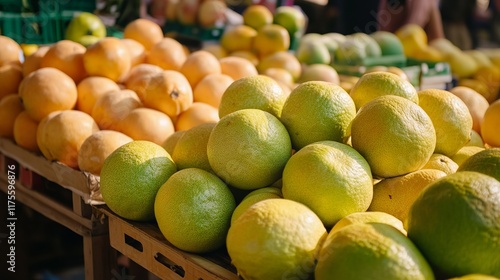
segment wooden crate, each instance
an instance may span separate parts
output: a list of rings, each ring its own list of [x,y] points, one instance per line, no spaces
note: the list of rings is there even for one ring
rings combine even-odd
[[[118,216],[105,206],[97,207],[108,217],[110,242],[111,246],[144,268],[162,279],[177,280],[185,279],[190,280],[234,280],[239,279],[233,266],[231,266],[229,257],[225,251],[217,252],[211,254],[199,255],[188,253],[175,247],[164,238],[156,224],[152,223],[145,223],[128,221]]]

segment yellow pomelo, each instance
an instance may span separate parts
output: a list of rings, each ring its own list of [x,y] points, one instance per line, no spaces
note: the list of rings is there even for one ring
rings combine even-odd
[[[471,140],[465,145],[468,146],[475,146],[484,148],[485,146],[485,145],[482,138],[480,134],[474,130],[471,130]]]
[[[457,171],[474,171],[488,175],[495,178],[500,181],[500,148],[489,148],[472,155],[461,164]]]
[[[121,146],[108,156],[104,162],[101,170],[100,181],[100,188],[102,196],[108,207],[118,215],[127,219],[139,221],[149,221],[154,220],[154,203],[157,192],[170,176],[176,172],[177,168],[170,155],[160,146],[152,142],[139,140],[130,142]]]
[[[217,124],[211,132],[207,146],[207,153],[209,162],[214,172],[228,184],[237,188],[251,190],[268,186],[280,179],[286,163],[290,157],[292,150],[290,138],[286,129],[282,123],[270,113],[257,109],[242,109],[225,116]]]
[[[479,67],[486,66],[493,66],[493,64],[489,57],[484,53],[482,51],[475,49],[471,49],[473,50],[464,50],[465,53],[469,55],[475,60]]]
[[[219,115],[221,118],[235,111],[243,109],[259,109],[268,112],[276,117],[280,116],[286,97],[282,89],[274,79],[264,75],[255,75],[236,80],[227,88],[222,96],[219,107]]]
[[[394,227],[383,223],[360,223],[351,225],[329,234],[321,248],[314,274],[316,280],[337,279],[412,279],[430,280],[434,279],[433,270],[412,241]]]
[[[436,145],[435,152],[443,154],[447,156],[452,156],[470,140],[470,134],[473,124],[472,117],[465,103],[460,98],[448,91],[437,89],[427,89],[418,92],[419,105],[427,114],[431,119],[436,132]]]
[[[189,168],[197,168],[212,172],[208,159],[207,152],[207,144],[211,132],[215,126],[215,123],[206,123],[198,125],[187,130],[183,134],[178,140],[172,154],[172,158],[177,165],[179,170]]]
[[[410,82],[393,73],[378,71],[376,72],[366,73],[361,77],[350,91],[350,94],[355,103],[358,110],[365,104],[371,100],[379,96],[390,95],[400,96],[412,101],[418,105],[419,101],[417,91]]]
[[[273,14],[267,6],[255,4],[249,6],[244,10],[242,14],[243,18],[243,24],[244,24],[258,31],[262,26],[270,24],[273,22]]]
[[[499,280],[499,278],[493,276],[481,274],[473,273],[474,274],[469,274],[452,278],[448,279],[451,280]]]
[[[484,66],[480,67],[474,72],[473,77],[476,80],[483,81],[487,85],[489,90],[489,94],[484,97],[490,102],[490,103],[494,101],[498,98],[500,87],[500,69],[492,65],[488,66]]]
[[[280,119],[287,129],[290,135],[294,149],[298,150],[307,145],[317,141],[326,140],[331,140],[345,143],[350,135],[350,125],[356,114],[356,109],[354,103],[347,92],[346,92],[339,86],[333,83],[318,81],[311,81],[300,84],[292,90],[289,96],[284,104]]]
[[[373,187],[370,167],[364,158],[350,146],[334,141],[320,141],[306,146],[294,153],[287,163],[283,171],[282,186],[283,197],[300,202],[307,206],[317,214],[326,227],[331,227],[340,219],[354,212],[367,211],[373,196]]]
[[[493,147],[500,147],[500,135],[499,131],[500,123],[500,99],[490,104],[484,115],[481,125],[481,135],[485,143]]]
[[[299,45],[295,53],[297,57],[300,62],[307,65],[316,64],[326,64],[328,65],[331,61],[331,56],[329,51],[325,44],[320,41],[312,40],[310,41],[302,41]]]
[[[470,146],[464,146],[456,153],[450,158],[460,166],[463,162],[471,156],[485,149],[484,147]]]
[[[290,72],[282,68],[267,68],[262,74],[270,77],[277,81],[279,83],[283,84],[288,87],[291,88],[294,84],[294,79]]]
[[[431,156],[429,160],[422,168],[423,169],[436,169],[442,171],[447,174],[451,174],[456,172],[458,168],[458,164],[455,162],[449,157],[442,154],[441,154],[436,153]]]
[[[350,225],[364,223],[383,223],[392,226],[398,230],[405,235],[407,234],[406,230],[404,229],[403,222],[397,218],[392,215],[385,212],[371,211],[365,211],[363,212],[355,212],[348,215],[339,220],[329,232],[329,234],[333,234],[336,231],[338,231]]]
[[[367,209],[370,211],[379,211],[388,213],[402,221],[406,225],[408,213],[412,205],[422,191],[427,186],[438,179],[446,176],[447,174],[442,171],[433,169],[422,169],[403,175],[385,179],[375,184],[373,188],[373,199],[369,208]]]
[[[210,74],[204,77],[196,86],[193,90],[193,102],[202,102],[210,105],[215,108],[219,108],[220,101],[225,91],[234,80],[233,78],[227,75],[220,73],[218,74]]]
[[[456,53],[450,53],[445,55],[445,60],[450,66],[453,75],[459,79],[473,77],[478,70],[478,66],[475,60],[469,55],[460,50]]]
[[[258,55],[260,59],[268,55],[281,51],[288,51],[290,44],[290,36],[287,30],[283,26],[276,24],[270,24],[261,27],[257,32],[257,34],[253,40],[253,49]]]
[[[338,72],[330,65],[326,64],[313,64],[305,66],[297,82],[301,83],[309,81],[324,81],[333,83],[338,84],[340,83]]]
[[[480,273],[500,277],[500,240],[500,182],[492,177],[474,171],[459,171],[453,174],[448,175],[436,181],[425,188],[411,207],[408,218],[408,236],[420,250],[426,259],[441,276],[449,278],[472,273]]]
[[[375,176],[384,178],[398,176],[418,170],[426,163],[434,152],[436,143],[436,133],[431,120],[422,108],[413,102],[403,97],[392,95],[379,96],[360,108],[351,125],[351,138],[352,146],[364,156],[370,165]]]
[[[180,138],[185,132],[184,130],[179,130],[181,131],[177,131],[172,134],[163,142],[161,146],[171,155],[172,155],[174,150],[177,143]]]
[[[238,25],[226,29],[222,35],[220,41],[221,46],[229,53],[240,50],[252,50],[253,43],[254,39],[257,35],[257,31],[251,27],[244,25]]]
[[[125,144],[133,141],[134,140],[123,133],[111,130],[101,130],[93,133],[88,137],[85,140],[82,144],[78,152],[78,166],[81,171],[85,171],[99,176],[101,171],[104,160],[119,147]]]
[[[226,245],[232,263],[236,268],[239,275],[245,279],[259,279],[274,280],[298,277],[312,277],[316,257],[322,242],[326,236],[327,232],[321,221],[314,212],[302,204],[288,199],[274,199],[270,198],[256,203],[251,206],[236,220],[232,223],[227,236]]]
[[[259,59],[255,53],[251,51],[247,50],[243,50],[239,51],[235,51],[228,54],[228,56],[244,58],[245,59],[252,63],[255,66],[257,66],[259,62]]]
[[[172,175],[159,189],[154,204],[154,213],[160,230],[167,240],[177,247],[188,252],[201,253],[213,251],[224,246],[226,237],[230,224],[231,215],[235,207],[235,200],[227,185],[215,175],[202,169],[188,168],[179,171]]]
[[[278,24],[286,28],[289,34],[293,35],[297,33],[301,34],[303,33],[307,23],[307,18],[302,10],[291,6],[284,5],[276,8],[274,14],[273,23]]]
[[[234,211],[231,218],[231,224],[242,215],[249,207],[258,202],[266,199],[275,198],[283,198],[282,192],[278,187],[266,187],[255,190],[246,195],[242,200],[237,206]]]
[[[282,52],[277,52],[267,56],[260,60],[259,64],[257,65],[257,69],[259,73],[263,73],[269,68],[281,68],[286,70],[290,72],[295,81],[299,78],[302,72],[302,68],[301,64],[296,57],[296,56],[289,52],[285,51],[280,51]]]
[[[400,40],[403,46],[404,54],[409,57],[413,57],[414,53],[415,53],[426,48],[428,41],[427,34],[423,28],[416,24],[406,24],[398,29],[395,34]]]

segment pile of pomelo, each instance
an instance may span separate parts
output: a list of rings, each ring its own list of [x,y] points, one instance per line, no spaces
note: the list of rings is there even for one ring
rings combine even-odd
[[[108,207],[118,215],[130,220],[156,223],[168,242],[187,252],[200,253],[225,249],[242,279],[492,279],[500,276],[500,100],[489,102],[474,89],[457,86],[449,91],[436,89],[416,90],[404,77],[384,71],[365,73],[348,92],[336,82],[315,80],[300,82],[292,79],[293,87],[286,87],[277,77],[282,73],[298,78],[297,69],[286,65],[287,59],[275,60],[264,72],[243,57],[244,63],[230,63],[206,50],[191,52],[177,41],[163,36],[159,26],[139,19],[126,27],[124,39],[106,38],[86,48],[67,40],[39,49],[20,62],[18,44],[6,37],[0,37],[0,136],[12,139],[20,146],[71,167],[100,176],[101,193]]]

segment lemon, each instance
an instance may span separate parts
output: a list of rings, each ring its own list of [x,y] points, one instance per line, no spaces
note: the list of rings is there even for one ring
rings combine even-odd
[[[403,46],[404,54],[409,57],[413,57],[414,53],[415,53],[426,48],[428,41],[427,35],[424,29],[420,26],[416,24],[406,24],[396,30],[395,34],[401,42]]]
[[[160,230],[167,240],[177,247],[183,250],[196,253],[201,253],[213,251],[224,246],[226,237],[230,224],[230,219],[235,207],[235,199],[226,184],[213,174],[198,168],[188,168],[179,171],[172,175],[159,189],[154,204],[154,213]]]
[[[207,152],[207,145],[208,139],[212,130],[215,126],[215,123],[205,123],[196,126],[188,130],[179,138],[172,154],[172,158],[177,165],[178,169],[182,169],[196,167],[211,172],[212,170],[208,161]]]
[[[171,157],[161,146],[152,142],[140,140],[127,143],[114,150],[105,160],[102,167],[100,175],[100,189],[104,201],[111,210],[120,216],[127,219],[141,221],[148,221],[154,219],[154,202],[157,191],[168,178],[177,171],[176,166]]]
[[[414,243],[394,227],[383,223],[359,223],[347,226],[328,235],[320,251],[315,271],[315,280],[338,279],[373,279],[388,280],[413,279],[430,280],[434,279],[433,271]]]
[[[356,114],[356,109],[354,103],[347,92],[337,85],[333,83],[318,81],[311,81],[300,84],[292,90],[288,98],[284,103],[280,119],[289,132],[293,147],[297,150],[313,142],[325,140],[331,140],[345,143],[350,135],[350,125]]]
[[[351,137],[352,147],[359,151],[369,163],[373,173],[379,177],[394,177],[418,170],[429,160],[435,149],[436,136],[432,121],[422,108],[413,102],[403,97],[392,95],[384,95],[376,98],[363,106],[358,112],[351,125]]]
[[[419,104],[430,117],[436,131],[436,145],[435,152],[443,154],[447,156],[452,156],[470,140],[470,135],[472,128],[472,117],[465,103],[458,97],[449,91],[437,89],[427,89],[418,92]]]
[[[236,268],[239,275],[244,279],[263,279],[270,280],[289,279],[303,277],[311,277],[315,264],[315,258],[322,241],[327,233],[322,223],[315,213],[302,204],[288,199],[266,199],[252,205],[232,224],[227,235],[226,244],[227,250],[233,264]]]
[[[337,221],[351,213],[368,210],[373,194],[372,176],[369,165],[366,161],[358,152],[348,145],[332,141],[320,141],[309,145],[296,152],[289,160],[285,167],[282,180],[283,184],[282,189],[283,197],[289,199],[297,201],[306,205],[318,215],[326,227],[332,227]]]
[[[280,117],[282,109],[287,97],[278,83],[273,79],[264,75],[254,75],[241,78],[230,84],[223,94],[219,106],[219,117],[221,118],[237,110],[250,108],[263,110],[272,114],[276,117]]]
[[[263,26],[273,23],[273,13],[266,6],[262,5],[255,4],[249,6],[244,10],[242,14],[243,18],[243,24],[251,27],[256,30],[259,30]]]
[[[354,86],[349,92],[356,105],[356,107],[359,111],[359,108],[371,100],[379,96],[386,95],[394,95],[406,98],[417,104],[419,103],[418,93],[411,83],[396,74],[388,72],[377,71],[363,74]]]
[[[432,154],[429,160],[422,168],[423,169],[436,169],[442,171],[447,174],[451,174],[456,172],[458,168],[459,167],[457,163],[455,162],[450,158],[442,154],[434,153],[436,154]]]
[[[458,171],[474,171],[482,173],[493,177],[500,181],[500,148],[490,148],[481,151],[472,155],[463,162],[458,169]]]
[[[237,188],[251,190],[268,186],[280,179],[286,163],[291,156],[292,149],[290,138],[286,129],[282,123],[270,113],[257,109],[242,109],[225,116],[218,122],[211,132],[207,145],[207,153],[209,162],[214,172],[228,184]]]
[[[257,34],[257,31],[251,27],[246,25],[236,25],[226,29],[221,36],[220,45],[229,53],[236,51],[245,50],[252,50],[254,40]]]
[[[257,66],[258,73],[264,73],[267,69],[272,68],[279,68],[287,70],[292,76],[294,80],[297,80],[300,76],[302,72],[302,67],[296,56],[292,53],[285,51],[279,51],[281,52],[276,52],[265,57],[260,60]]]
[[[171,155],[172,155],[176,145],[181,136],[185,133],[185,130],[180,130],[175,132],[165,139],[161,146]]]
[[[287,30],[283,26],[276,24],[263,25],[258,31],[253,41],[253,49],[258,55],[260,59],[268,55],[281,51],[287,51],[290,46],[290,35]]]
[[[403,222],[397,218],[392,215],[385,212],[373,211],[369,211],[365,212],[355,212],[348,215],[339,220],[330,231],[329,234],[333,234],[333,232],[337,231],[345,227],[353,224],[366,223],[384,223],[392,226],[400,231],[405,235],[407,234],[406,230],[404,229]]]
[[[280,189],[275,187],[265,187],[252,191],[244,197],[242,201],[238,204],[232,215],[231,220],[231,224],[244,213],[243,212],[247,210],[250,206],[260,201],[271,198],[283,198],[282,193]]]
[[[408,218],[408,236],[416,245],[430,264],[444,277],[453,277],[473,273],[480,273],[500,277],[500,223],[500,182],[489,176],[474,171],[458,171],[436,181],[425,188],[411,207]]]
[[[463,162],[471,156],[479,152],[484,150],[485,148],[474,146],[464,146],[456,153],[450,158],[460,166]]]
[[[409,210],[420,193],[426,186],[440,178],[446,176],[447,174],[439,170],[431,169],[422,169],[401,176],[385,179],[375,184],[373,191],[373,199],[368,209],[370,211],[378,211],[385,212],[392,215],[400,220],[402,220],[405,225]]]

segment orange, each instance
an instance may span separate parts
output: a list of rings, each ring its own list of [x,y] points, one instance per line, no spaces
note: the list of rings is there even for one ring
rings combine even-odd
[[[151,20],[141,18],[132,21],[126,25],[123,34],[123,38],[128,39],[132,39],[138,42],[143,45],[145,50],[151,50],[153,46],[159,42],[164,37],[163,32],[160,26]]]
[[[246,50],[242,50],[238,51],[235,51],[228,54],[227,56],[232,56],[244,58],[248,60],[255,66],[257,66],[259,62],[259,60],[257,56],[254,52]]]
[[[72,168],[78,169],[78,153],[83,142],[92,134],[99,130],[98,125],[91,116],[83,112],[75,110],[64,110],[54,112],[41,121],[37,129],[37,143],[44,156],[50,161],[58,161]]]
[[[97,76],[91,76],[84,79],[79,83],[77,85],[77,90],[78,96],[77,100],[76,109],[84,112],[88,114],[91,114],[95,103],[97,99],[103,95],[108,92],[121,90],[118,84],[109,78]]]
[[[125,38],[126,39],[122,39],[122,41],[125,45],[127,48],[130,54],[131,60],[131,67],[133,67],[146,61],[146,54],[147,54],[145,49],[144,46],[137,41],[133,39],[129,39]]]
[[[40,68],[40,64],[43,57],[48,51],[50,47],[51,46],[40,46],[34,53],[28,56],[26,56],[24,61],[22,64],[22,68],[23,76],[25,77],[29,75],[32,72],[39,69]]]
[[[211,132],[216,123],[204,123],[186,130],[178,140],[172,154],[172,158],[177,165],[178,169],[195,168],[199,168],[209,172],[213,172],[208,160],[207,151],[207,143]]]
[[[183,45],[176,40],[168,37],[162,39],[151,48],[146,58],[146,62],[150,64],[156,65],[166,70],[180,70],[180,69],[187,58],[187,55],[184,49]]]
[[[233,56],[229,56],[221,59],[219,61],[221,69],[221,73],[230,76],[232,79],[237,80],[244,77],[253,76],[258,74],[256,67],[248,60],[244,58]]]
[[[15,120],[19,114],[23,111],[23,106],[17,94],[8,94],[0,99],[0,119],[2,120],[0,123],[0,137],[13,138],[14,134],[14,124]]]
[[[22,50],[20,46],[17,42],[10,38],[2,35],[0,35],[0,46],[2,46],[2,50],[0,53],[0,66],[2,66],[7,64],[11,64],[11,63],[20,65],[21,64],[20,59],[21,54],[22,56]]]
[[[179,171],[172,175],[159,189],[154,204],[154,212],[160,231],[168,241],[181,250],[197,253],[206,253],[224,247],[226,237],[230,224],[231,215],[235,207],[235,199],[228,187],[222,180],[213,174],[204,170],[196,168],[187,168]]]
[[[424,166],[434,152],[436,144],[436,133],[431,119],[422,108],[412,101],[400,96],[392,95],[383,95],[372,100],[361,107],[351,125],[351,137],[352,147],[362,154],[371,166],[374,176],[385,178],[403,175],[417,170]]]
[[[500,182],[494,178],[474,171],[459,171],[453,174],[448,175],[432,183],[425,188],[411,207],[408,218],[408,236],[420,250],[430,265],[445,279],[472,273],[478,273],[500,277],[500,244],[498,240],[500,228]]]
[[[167,152],[160,146],[152,142],[139,140],[130,142],[123,145],[118,148],[107,157],[103,164],[100,175],[100,188],[102,195],[104,201],[109,208],[118,215],[127,219],[139,221],[153,221],[155,218],[155,198],[157,193],[160,188],[177,170],[176,166]]]
[[[156,110],[148,108],[134,108],[117,124],[116,129],[121,132],[122,132],[135,140],[146,140],[161,145],[170,135],[174,133],[174,126],[171,119],[165,114]]]
[[[25,109],[31,118],[36,121],[39,121],[48,115],[49,113],[60,110],[67,110],[72,109],[75,107],[77,100],[77,88],[74,80],[63,72],[55,68],[47,67],[35,71],[23,79],[23,80],[19,88],[19,94]]]
[[[199,81],[209,74],[216,74],[221,73],[221,66],[218,59],[214,55],[207,51],[202,50],[198,50],[189,54],[179,71],[187,78],[192,88],[195,88]]]
[[[122,120],[134,109],[143,106],[136,93],[127,89],[122,90],[110,91],[105,93],[98,98],[95,103],[91,113],[92,118],[96,121],[100,129],[109,129],[116,130],[121,120]]]
[[[121,81],[131,68],[131,57],[128,48],[120,39],[112,37],[107,37],[100,40],[94,44],[88,47],[83,57],[83,61],[85,69],[90,76],[101,76],[106,77],[116,82]]]
[[[146,86],[144,92],[143,101],[145,106],[154,109],[158,110],[166,114],[174,121],[178,115],[189,108],[193,102],[193,92],[188,80],[182,73],[174,70],[166,70],[158,73],[153,74]]]
[[[14,140],[17,145],[28,150],[32,152],[39,152],[36,136],[37,128],[39,123],[35,121],[25,112],[27,111],[22,111],[16,118],[14,122],[13,133]]]
[[[51,67],[56,68],[60,70],[72,78],[75,82],[77,84],[88,75],[84,66],[83,56],[87,49],[82,45],[73,41],[67,40],[63,40],[55,43],[56,44],[51,45],[49,49],[41,59],[40,63],[40,67]]]
[[[215,108],[219,108],[220,101],[225,91],[234,80],[234,79],[227,75],[221,73],[217,74],[210,74],[204,77],[196,86],[193,90],[193,96],[194,102],[202,102],[210,105]]]
[[[326,227],[330,228],[338,221],[349,214],[356,212],[367,211],[373,196],[373,187],[371,169],[367,162],[358,152],[348,145],[333,141],[320,141],[308,145],[294,153],[287,163],[283,171],[282,181],[283,183],[282,190],[284,198],[293,200],[302,203],[316,213]]]
[[[133,139],[120,132],[109,130],[101,130],[95,132],[85,139],[80,148],[78,154],[78,166],[80,170],[99,176],[101,171],[104,160],[114,151],[121,146],[134,140]]]
[[[470,113],[473,120],[473,124],[472,129],[477,132],[480,132],[480,126],[483,119],[485,113],[490,103],[480,94],[476,91],[474,89],[462,86],[458,86],[451,89],[450,88],[450,92],[454,94],[460,98],[464,102],[468,109]]]
[[[214,107],[210,105],[200,102],[194,102],[188,109],[180,113],[177,118],[175,124],[175,130],[189,130],[189,129],[204,123],[216,123],[219,121],[219,117],[218,110]]]
[[[0,84],[2,85],[0,88],[0,99],[10,94],[14,93],[18,93],[19,86],[23,78],[21,66],[14,64],[7,64],[0,67]]]
[[[496,147],[500,147],[500,136],[499,132],[500,122],[500,99],[490,104],[484,115],[483,120],[481,124],[481,135],[485,143],[491,146]]]
[[[213,54],[218,59],[225,57],[228,55],[227,51],[219,44],[203,44],[202,48],[201,49],[209,52]]]
[[[335,84],[321,81],[311,81],[300,84],[291,91],[283,106],[280,119],[287,129],[290,135],[294,149],[298,150],[311,143],[326,140],[330,140],[345,143],[350,135],[350,125],[356,114],[356,109],[353,101],[348,94],[339,86]]]
[[[268,76],[272,78],[281,84],[285,85],[286,86],[290,89],[294,86],[294,79],[290,72],[282,68],[268,68],[261,74]]]
[[[144,102],[144,94],[146,86],[149,81],[154,74],[159,73],[164,70],[158,66],[150,64],[143,63],[138,65],[137,65],[130,70],[123,82],[126,88],[132,90],[137,93],[138,97]]]
[[[256,30],[248,26],[244,25],[236,25],[229,28],[225,29],[224,33],[221,35],[220,42],[221,46],[229,53],[236,51],[242,50],[246,50],[251,51],[254,39],[257,34]]]
[[[290,138],[286,129],[278,119],[270,113],[257,109],[242,109],[222,117],[211,133],[207,146],[207,153],[210,165],[216,174],[228,184],[239,189],[252,190],[270,185],[280,179],[286,163],[290,157],[292,151]]]
[[[287,30],[283,26],[276,24],[270,24],[261,27],[258,31],[253,41],[253,50],[258,54],[259,58],[262,58],[273,53],[281,51],[288,51],[290,44],[290,36]]]
[[[258,202],[249,207],[241,216],[232,223],[227,236],[226,245],[229,256],[239,275],[245,279],[281,279],[302,278],[306,279],[313,278],[313,271],[317,254],[327,232],[317,215],[304,205],[291,200],[278,198],[270,198]]]
[[[292,53],[285,51],[276,52],[261,59],[258,65],[257,64],[257,69],[260,74],[264,73],[266,69],[271,68],[281,68],[286,70],[290,72],[295,82],[299,78],[302,72],[302,68],[301,64],[296,57]]]

